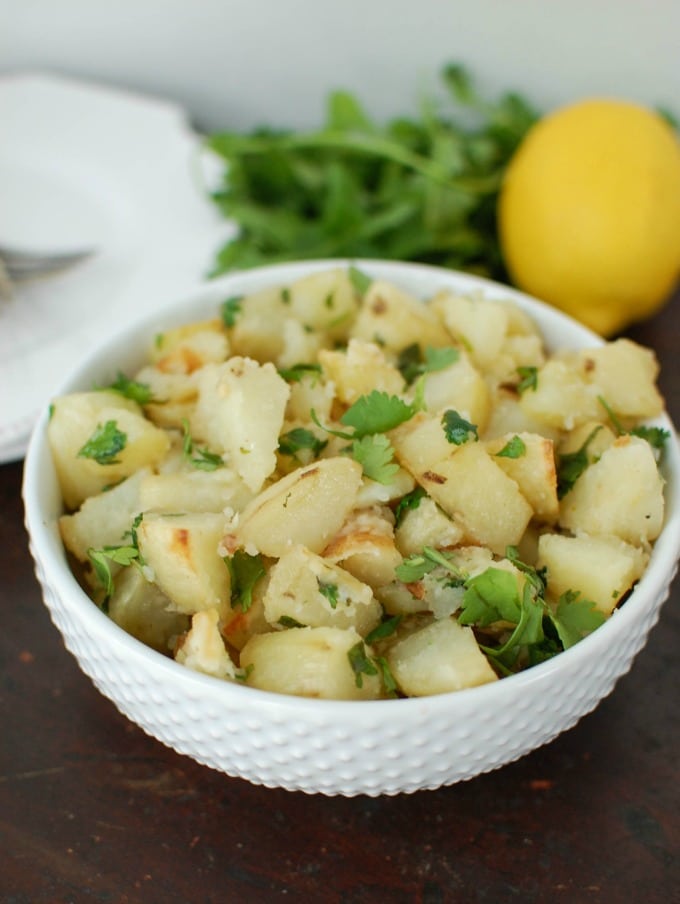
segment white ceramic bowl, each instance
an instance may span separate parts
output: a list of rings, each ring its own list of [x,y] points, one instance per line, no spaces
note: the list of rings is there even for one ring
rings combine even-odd
[[[45,601],[68,649],[104,695],[144,730],[181,753],[218,770],[262,785],[327,794],[392,794],[452,784],[511,762],[570,728],[612,690],[644,644],[670,588],[680,553],[680,457],[675,439],[668,444],[663,465],[667,482],[667,519],[646,572],[625,604],[600,628],[573,648],[523,673],[480,687],[428,698],[357,702],[322,701],[268,693],[204,676],[161,656],[121,630],[88,599],[69,570],[56,524],[62,505],[46,437],[47,411],[34,429],[26,460],[23,492],[30,544]],[[274,266],[231,275],[202,287],[151,319],[125,328],[89,356],[56,391],[55,395],[111,382],[119,369],[131,371],[142,361],[149,337],[171,325],[215,314],[217,301],[270,285],[283,284],[313,270],[329,268],[337,260]],[[475,277],[419,265],[359,261],[359,266],[373,276],[384,277],[424,298],[444,286],[466,291],[482,289],[489,298],[513,298],[541,326],[549,348],[596,346],[601,340],[557,311],[507,288]],[[659,422],[675,434],[667,418]]]

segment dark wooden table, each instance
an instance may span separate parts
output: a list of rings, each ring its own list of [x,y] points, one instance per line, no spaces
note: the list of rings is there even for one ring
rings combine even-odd
[[[146,736],[97,692],[64,649],[42,603],[27,549],[20,495],[21,463],[0,466],[0,900],[5,904],[76,902],[378,902],[462,902],[579,904],[669,904],[680,901],[680,581],[676,581],[660,621],[632,669],[597,710],[551,744],[498,771],[449,788],[393,798],[328,798],[255,787],[204,768]],[[680,424],[680,294],[659,316],[628,334],[655,349],[662,363],[661,386],[676,424]]]

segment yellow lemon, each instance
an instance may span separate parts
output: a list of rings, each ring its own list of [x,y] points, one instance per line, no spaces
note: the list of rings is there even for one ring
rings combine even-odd
[[[588,99],[556,110],[539,121],[529,132],[509,164],[499,198],[498,211],[499,239],[510,277],[517,286],[565,311],[607,337],[657,311],[671,295],[680,275],[680,143],[674,130],[660,115],[633,103],[608,99]]]

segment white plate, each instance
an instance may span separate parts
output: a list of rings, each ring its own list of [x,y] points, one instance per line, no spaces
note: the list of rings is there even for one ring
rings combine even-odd
[[[0,463],[22,457],[37,414],[49,401],[52,387],[84,352],[106,338],[111,329],[151,310],[164,297],[171,299],[206,276],[216,249],[225,240],[228,229],[202,193],[198,176],[198,142],[182,110],[170,103],[55,76],[30,73],[0,78],[0,243],[32,249],[67,249],[96,246],[94,257],[78,267],[43,280],[21,283],[10,302],[0,302]]]

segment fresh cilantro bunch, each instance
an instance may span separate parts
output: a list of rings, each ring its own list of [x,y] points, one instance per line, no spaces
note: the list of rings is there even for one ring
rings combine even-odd
[[[337,257],[355,257],[412,260],[479,272],[498,278],[504,276],[495,220],[496,199],[507,163],[538,115],[523,98],[512,92],[491,103],[477,94],[467,73],[458,65],[448,65],[441,74],[446,104],[426,99],[417,118],[400,117],[381,125],[369,117],[357,97],[341,90],[328,96],[326,121],[320,129],[304,133],[258,129],[249,134],[224,132],[207,137],[206,146],[225,161],[223,182],[211,196],[221,213],[238,226],[238,235],[217,253],[213,274],[277,261]]]

